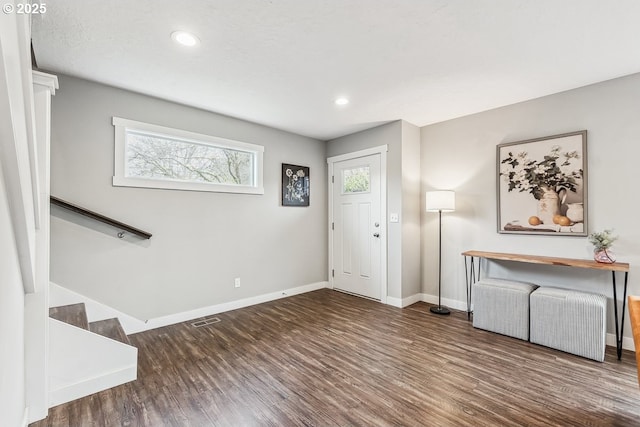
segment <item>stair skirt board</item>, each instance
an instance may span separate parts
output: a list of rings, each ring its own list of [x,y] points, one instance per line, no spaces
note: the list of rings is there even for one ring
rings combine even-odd
[[[68,324],[49,318],[50,334],[49,347],[50,397],[49,406],[53,407],[103,390],[135,380],[137,376],[137,348]]]

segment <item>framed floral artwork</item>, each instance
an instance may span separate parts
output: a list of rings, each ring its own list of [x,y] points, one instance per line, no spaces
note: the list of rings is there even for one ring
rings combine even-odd
[[[497,194],[498,232],[505,233],[580,236],[587,236],[587,130],[521,141],[498,144],[497,149]]]
[[[282,164],[282,206],[309,206],[310,184],[309,167],[299,166],[288,164]]]

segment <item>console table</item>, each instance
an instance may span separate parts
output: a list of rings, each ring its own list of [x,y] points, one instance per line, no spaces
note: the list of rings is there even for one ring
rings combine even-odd
[[[616,339],[616,347],[618,359],[621,360],[624,321],[626,305],[627,288],[629,269],[629,264],[618,262],[611,264],[599,263],[592,260],[552,257],[506,253],[501,253],[470,250],[462,253],[465,261],[465,275],[467,298],[467,314],[469,320],[471,315],[471,297],[472,285],[480,278],[481,266],[481,259],[497,260],[530,263],[535,264],[552,265],[610,271],[612,275]],[[616,278],[616,272],[624,272],[624,282],[621,318],[618,318]]]

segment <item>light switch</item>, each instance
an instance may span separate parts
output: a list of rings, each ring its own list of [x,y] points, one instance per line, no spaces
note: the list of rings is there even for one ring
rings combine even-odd
[[[389,219],[391,223],[398,223],[399,221],[399,214],[397,213],[390,213],[389,218],[391,219]]]

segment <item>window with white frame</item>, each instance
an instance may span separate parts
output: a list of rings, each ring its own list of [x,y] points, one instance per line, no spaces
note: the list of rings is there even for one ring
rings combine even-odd
[[[115,129],[115,163],[113,185],[121,186],[202,191],[263,194],[263,147],[257,145],[170,128],[114,117],[113,122]]]

